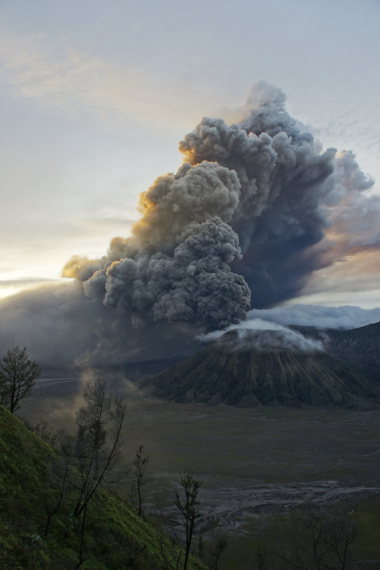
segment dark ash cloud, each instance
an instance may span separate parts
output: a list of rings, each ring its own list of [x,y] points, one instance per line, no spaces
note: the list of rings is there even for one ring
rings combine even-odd
[[[162,175],[140,198],[141,219],[133,226],[131,238],[114,238],[106,256],[95,261],[73,257],[65,267],[64,274],[82,281],[85,296],[102,300],[105,306],[114,308],[136,327],[157,322],[182,322],[209,330],[220,329],[242,320],[250,307],[266,308],[298,295],[314,271],[332,264],[354,248],[379,247],[380,241],[377,229],[380,210],[380,199],[366,195],[373,183],[360,169],[352,152],[337,153],[335,149],[324,150],[305,127],[285,111],[285,97],[281,90],[260,82],[252,90],[236,124],[228,125],[221,119],[204,118],[179,144],[185,161],[175,174]]]
[[[141,198],[142,219],[134,226],[132,239],[117,238],[112,241],[107,258],[92,261],[75,257],[65,267],[65,275],[78,278],[83,281],[83,289],[89,297],[102,297],[105,305],[114,307],[120,312],[129,315],[132,323],[136,326],[162,321],[191,323],[197,326],[202,325],[211,328],[219,328],[243,319],[250,306],[250,290],[242,277],[231,270],[232,261],[241,256],[238,236],[229,223],[239,206],[240,186],[236,173],[217,164],[205,162],[194,167],[184,164],[175,175],[170,174],[160,177],[155,183]]]

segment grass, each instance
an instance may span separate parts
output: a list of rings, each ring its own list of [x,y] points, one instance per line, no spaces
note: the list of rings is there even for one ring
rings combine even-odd
[[[372,568],[380,568],[380,494],[371,498],[371,501],[367,501],[359,505],[357,509],[352,513],[351,518],[356,524],[359,531],[355,543],[355,548],[358,555],[361,559],[370,560],[378,560],[379,562],[377,566],[372,566]]]

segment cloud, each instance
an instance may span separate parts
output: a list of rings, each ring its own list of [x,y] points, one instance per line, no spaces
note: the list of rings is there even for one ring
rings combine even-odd
[[[23,287],[27,286],[40,285],[40,284],[59,280],[45,278],[41,277],[23,277],[18,279],[0,279],[0,288],[15,287]]]
[[[312,275],[303,290],[300,298],[306,302],[311,303],[339,304],[343,303],[350,304],[358,304],[369,307],[375,307],[379,304],[380,292],[379,282],[380,266],[380,251],[377,245],[372,246],[348,247],[348,251],[332,246],[331,250],[327,250],[321,255],[326,255],[330,260],[326,267],[319,270]]]
[[[91,365],[110,366],[133,360],[147,360],[173,356],[194,346],[194,330],[180,325],[169,326],[164,324],[136,330],[121,317],[98,301],[89,299],[84,295],[81,287],[77,282],[51,283],[23,291],[0,301],[0,346],[3,352],[13,344],[25,346],[29,354],[43,366],[56,366],[74,364],[85,367]]]
[[[61,282],[61,279],[56,279],[41,277],[31,277],[27,276],[25,277],[6,279],[0,279],[0,298],[8,297],[14,295],[18,293],[22,290],[28,290],[36,288],[53,283],[57,284]]]
[[[106,125],[147,124],[152,128],[175,130],[186,128],[204,112],[215,108],[215,93],[211,94],[197,88],[185,80],[170,81],[148,69],[122,64],[70,47],[60,49],[47,45],[47,38],[41,35],[23,36],[3,31],[0,43],[0,59],[4,65],[6,79],[12,87],[15,96],[34,100],[42,105],[75,114],[79,113],[96,115]]]
[[[264,319],[271,322],[274,327],[276,323],[282,325],[288,325],[311,326],[325,328],[344,328],[349,329],[363,326],[380,321],[380,308],[370,309],[365,309],[354,306],[349,306],[333,307],[318,305],[295,304],[290,306],[279,307],[263,310],[253,310],[248,313],[247,319]]]

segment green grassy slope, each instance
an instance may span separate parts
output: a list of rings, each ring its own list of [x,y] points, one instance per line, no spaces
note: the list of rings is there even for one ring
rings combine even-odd
[[[0,407],[0,569],[5,570],[68,570],[77,568],[80,530],[80,521],[71,515],[75,492],[74,487],[68,484],[62,506],[51,522],[48,534],[44,535],[48,510],[58,503],[60,474],[52,476],[51,465],[59,465],[59,459],[49,445],[32,433],[16,418]],[[177,558],[179,551],[162,531],[137,516],[121,499],[105,490],[100,490],[88,510],[83,556],[84,561],[80,568],[84,570],[169,570],[172,566],[170,562]],[[200,570],[204,567],[194,562],[190,565],[193,570]]]

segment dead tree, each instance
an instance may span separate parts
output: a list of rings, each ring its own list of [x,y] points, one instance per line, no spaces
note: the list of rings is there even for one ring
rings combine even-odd
[[[78,518],[87,507],[89,502],[104,479],[111,466],[116,453],[125,416],[125,404],[121,401],[106,394],[104,382],[98,380],[92,385],[87,386],[84,396],[86,403],[79,411],[77,415],[77,434],[75,442],[75,457],[80,475],[79,495],[73,513]]]
[[[292,529],[286,545],[280,550],[278,558],[282,561],[281,568],[285,567],[290,569],[311,570],[353,570],[355,566],[352,556],[352,544],[357,534],[355,526],[345,517],[338,513],[333,513],[323,509],[314,510],[294,517]]]
[[[150,480],[147,476],[147,465],[149,461],[149,456],[144,454],[144,446],[140,445],[136,452],[135,458],[132,465],[134,480],[133,485],[134,483],[135,490],[137,497],[137,506],[138,516],[142,516],[143,512],[143,489]]]
[[[199,552],[199,557],[206,565],[208,570],[218,570],[220,566],[220,562],[225,551],[227,547],[227,539],[225,535],[214,536],[210,543],[205,546],[202,539],[202,535],[200,535],[200,543],[198,548]]]
[[[36,362],[29,359],[25,348],[15,347],[9,349],[4,357],[0,361],[0,402],[13,414],[19,407],[19,403],[27,394],[31,389],[35,380],[39,375],[41,371],[40,367]]]
[[[179,478],[180,492],[176,491],[176,499],[175,504],[180,513],[182,521],[181,521],[185,529],[185,550],[183,566],[183,570],[187,570],[188,566],[191,545],[197,520],[201,515],[199,508],[198,494],[202,483],[193,478],[193,473],[183,473]]]

